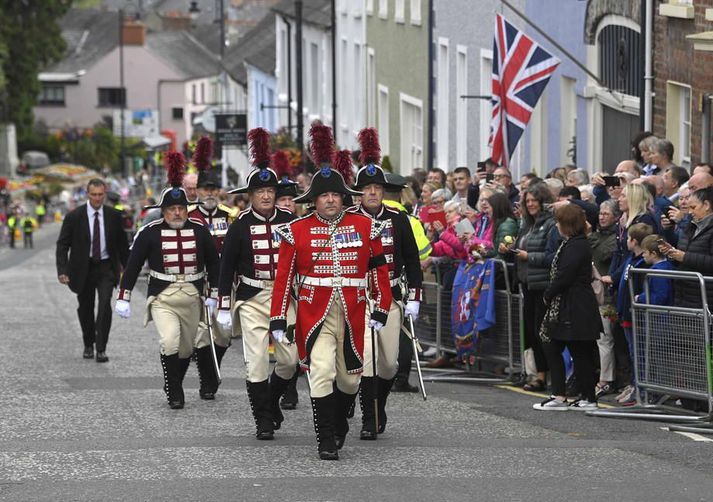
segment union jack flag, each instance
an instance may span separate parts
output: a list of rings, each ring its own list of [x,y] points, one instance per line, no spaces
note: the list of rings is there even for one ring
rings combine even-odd
[[[533,110],[552,74],[560,63],[559,59],[550,54],[511,24],[500,15],[496,15],[492,67],[492,114],[489,143],[492,150],[491,158],[500,165],[508,166],[514,151],[530,119]]]

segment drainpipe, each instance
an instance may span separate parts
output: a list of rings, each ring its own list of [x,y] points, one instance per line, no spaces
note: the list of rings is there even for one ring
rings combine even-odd
[[[645,22],[645,52],[644,59],[645,63],[644,88],[644,125],[643,130],[652,131],[652,109],[653,87],[652,62],[652,47],[653,25],[653,0],[642,0],[642,8],[646,17]]]

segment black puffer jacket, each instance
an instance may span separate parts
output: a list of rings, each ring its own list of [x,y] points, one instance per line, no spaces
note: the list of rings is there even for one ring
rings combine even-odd
[[[713,276],[713,215],[709,215],[699,224],[692,221],[679,241],[678,249],[685,251],[684,260],[678,265],[678,270],[698,272],[706,276]],[[701,296],[699,283],[695,281],[688,281],[676,280],[674,284],[674,302],[676,306],[694,308],[701,308]],[[706,283],[706,290],[709,309],[713,304],[713,280]],[[701,228],[700,232],[696,235],[697,228]]]
[[[556,228],[556,224],[552,213],[548,211],[543,211],[536,219],[534,223],[531,227],[526,226],[521,229],[519,237],[530,233],[524,250],[528,252],[527,269],[527,288],[531,290],[542,290],[546,289],[549,283],[549,276],[551,263],[560,241],[559,233]]]

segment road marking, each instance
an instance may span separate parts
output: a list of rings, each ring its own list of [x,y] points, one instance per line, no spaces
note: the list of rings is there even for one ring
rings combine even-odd
[[[551,396],[541,393],[528,391],[524,389],[507,385],[495,385],[496,388],[508,390],[514,392],[521,394],[536,397],[547,398]],[[612,405],[604,404],[600,403],[598,408],[607,409],[616,408]]]
[[[672,432],[676,433],[698,442],[713,442],[713,439],[702,435],[697,433],[678,431],[671,431]],[[667,427],[661,427],[662,430],[670,431],[670,429]]]

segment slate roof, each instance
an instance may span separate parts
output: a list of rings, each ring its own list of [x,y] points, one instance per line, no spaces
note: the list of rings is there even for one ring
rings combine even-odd
[[[220,71],[220,63],[218,57],[194,38],[190,33],[182,31],[170,31],[157,33],[148,33],[146,39],[146,47],[153,54],[186,78],[196,78],[217,75]]]
[[[268,74],[274,74],[276,57],[275,13],[270,12],[259,23],[240,38],[235,46],[230,47],[225,56],[225,68],[234,80],[244,85],[247,83],[247,72],[244,63],[248,62]]]
[[[331,0],[304,0],[303,5],[302,14],[303,22],[312,24],[324,28],[329,28],[331,25]],[[273,8],[273,11],[291,18],[295,17],[295,4],[294,0],[283,0]]]

